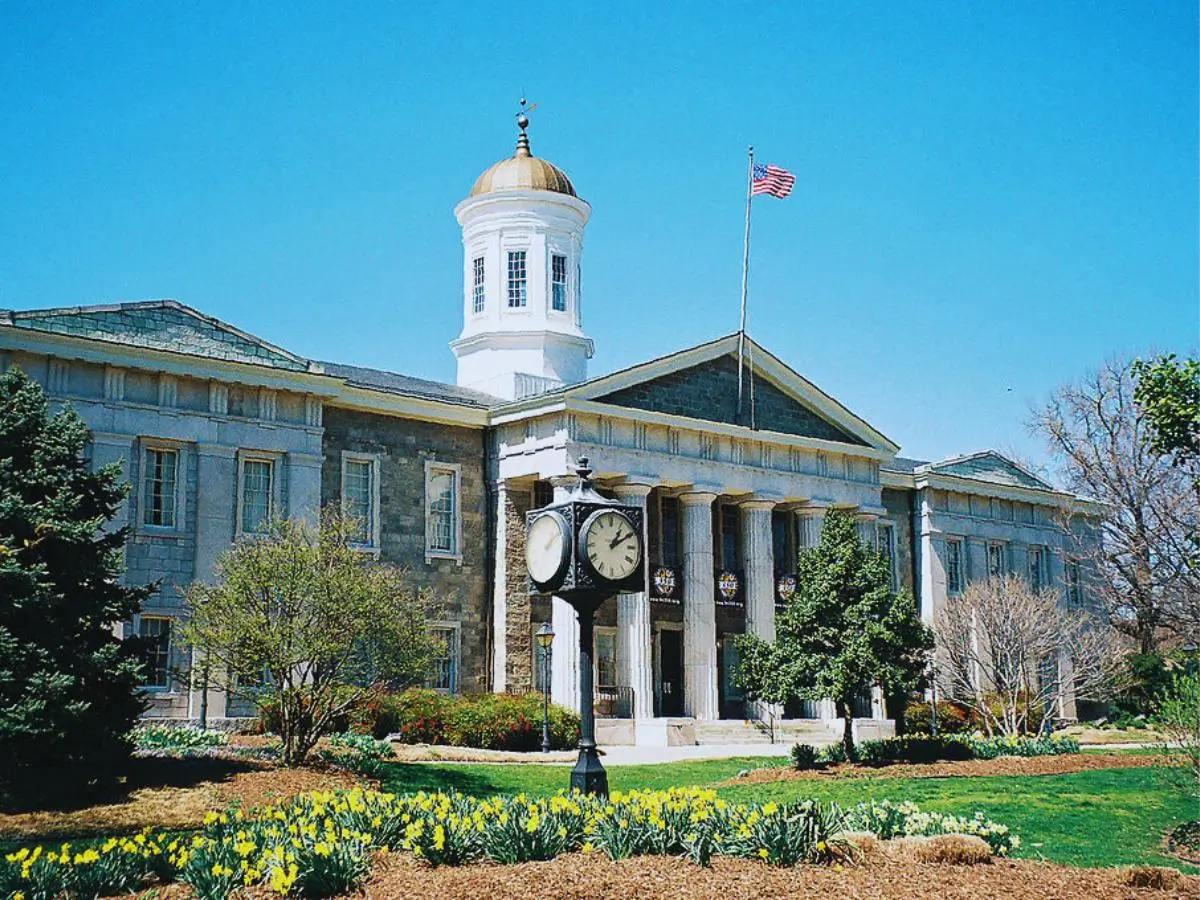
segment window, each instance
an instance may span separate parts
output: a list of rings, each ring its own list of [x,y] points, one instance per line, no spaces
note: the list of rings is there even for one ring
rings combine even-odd
[[[1069,608],[1074,609],[1080,609],[1082,605],[1082,600],[1080,570],[1080,566],[1078,562],[1070,562],[1067,566],[1066,570],[1067,586],[1067,600]]]
[[[1005,545],[998,543],[990,543],[987,548],[987,555],[988,575],[989,579],[1004,577],[1005,571]]]
[[[527,284],[526,251],[509,251],[508,256],[508,282],[507,299],[509,308],[524,308],[527,303]]]
[[[451,693],[456,693],[458,689],[457,681],[459,649],[459,631],[457,625],[438,625],[430,629],[434,647],[432,670],[429,681],[429,686],[434,689]]]
[[[552,258],[552,310],[560,312],[566,311],[567,305],[567,256],[555,254]]]
[[[246,534],[254,534],[263,532],[272,514],[273,471],[274,465],[272,460],[252,459],[244,459],[242,465],[240,508],[240,532]]]
[[[945,565],[947,589],[947,593],[952,596],[960,595],[964,589],[963,566],[963,542],[958,539],[947,539],[946,544],[946,554]]]
[[[457,557],[459,553],[459,471],[457,467],[427,464],[426,475],[427,551],[427,556]]]
[[[795,571],[797,562],[795,544],[795,516],[789,512],[773,511],[772,516],[772,539],[774,567],[776,574]]]
[[[664,566],[674,567],[680,565],[679,540],[680,521],[679,500],[674,497],[662,497],[660,502],[661,520],[661,559]]]
[[[143,665],[143,686],[154,689],[165,689],[169,687],[169,667],[170,653],[171,619],[164,617],[140,616],[138,622],[138,636],[141,640],[141,649]]]
[[[733,570],[739,568],[739,545],[740,511],[738,507],[731,505],[721,505],[720,510],[721,545],[721,564],[724,569]]]
[[[1034,593],[1038,593],[1046,586],[1045,571],[1045,560],[1043,548],[1032,546],[1029,550],[1029,581],[1031,589]]]
[[[890,585],[894,591],[896,588],[896,571],[894,555],[894,525],[890,523],[880,523],[877,528],[878,550],[886,561],[889,574]]]
[[[376,458],[343,453],[342,482],[342,502],[345,513],[354,519],[355,529],[352,538],[356,544],[369,548],[378,548],[378,463]]]
[[[146,448],[144,458],[144,471],[143,475],[144,493],[142,520],[144,525],[153,527],[176,528],[176,492],[179,454],[176,449]]]
[[[485,289],[485,261],[483,257],[475,257],[473,261],[473,314],[479,314],[484,311],[486,298]]]
[[[616,634],[614,630],[606,629],[597,629],[595,633],[595,681],[597,686],[610,687],[617,686],[616,641]]]

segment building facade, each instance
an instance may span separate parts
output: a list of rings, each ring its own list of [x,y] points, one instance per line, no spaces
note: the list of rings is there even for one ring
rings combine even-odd
[[[796,552],[817,542],[823,517],[830,509],[847,510],[892,562],[894,583],[914,593],[928,622],[971,581],[1013,571],[1059,590],[1065,602],[1085,606],[1087,576],[1069,561],[1066,522],[1086,532],[1096,508],[1048,484],[994,451],[928,463],[900,457],[899,446],[758,344],[732,335],[597,378],[586,374],[594,346],[583,330],[581,283],[584,232],[591,210],[561,169],[532,155],[523,120],[515,154],[487,169],[455,212],[463,231],[463,330],[450,345],[458,360],[457,385],[350,365],[307,360],[174,301],[0,312],[0,366],[18,366],[41,383],[55,403],[72,405],[91,427],[93,464],[121,463],[132,489],[113,526],[129,526],[126,579],[160,586],[139,617],[121,627],[154,643],[145,687],[152,716],[197,717],[200,701],[188,650],[177,637],[185,585],[212,577],[213,563],[235,540],[258,531],[270,515],[312,517],[322,505],[341,502],[361,517],[362,552],[405,568],[441,601],[436,628],[446,648],[429,679],[433,687],[453,692],[537,690],[547,686],[532,634],[546,621],[555,629],[548,686],[557,702],[578,705],[577,623],[565,602],[530,595],[524,569],[524,513],[551,500],[582,456],[590,460],[600,490],[646,509],[647,580],[642,592],[610,599],[600,610],[594,655],[601,716],[621,720],[610,739],[656,743],[702,740],[706,723],[740,722],[763,713],[749,707],[731,679],[738,662],[732,637],[746,632],[772,638],[776,608],[794,591]],[[830,703],[805,703],[778,713],[823,727],[837,727]],[[881,700],[865,692],[855,716],[884,728]],[[245,713],[218,692],[208,692],[210,716]]]

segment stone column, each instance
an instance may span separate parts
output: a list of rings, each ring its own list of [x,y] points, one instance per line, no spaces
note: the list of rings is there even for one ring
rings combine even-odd
[[[579,626],[577,613],[572,605],[555,595],[552,599],[552,626],[554,633],[551,651],[551,695],[552,701],[580,713],[579,682],[580,671]]]
[[[717,674],[712,506],[717,494],[709,492],[690,492],[680,496],[683,533],[684,694],[686,715],[699,719],[715,719],[719,718]]]
[[[744,565],[746,616],[746,633],[754,635],[769,643],[775,641],[775,570],[772,525],[772,511],[776,502],[762,499],[752,499],[741,503],[742,544]],[[760,720],[782,719],[783,711],[778,705],[754,703],[748,705],[757,711]]]
[[[878,520],[878,516],[873,514],[860,514],[855,516],[855,524],[861,541],[866,545],[872,548],[877,547],[877,536],[876,525]]]
[[[237,461],[235,448],[208,444],[197,444],[196,533],[195,546],[194,579],[209,582],[213,576],[213,568],[218,558],[231,544],[234,536],[237,483]],[[207,714],[211,719],[226,715],[227,695],[223,690],[210,685],[207,694]],[[189,701],[189,717],[198,717],[201,704],[201,685],[193,678],[193,688]],[[223,673],[212,673],[212,677],[219,682]],[[193,668],[200,664],[200,660],[193,659]]]
[[[774,641],[775,635],[774,613],[775,607],[774,560],[773,555],[772,514],[775,501],[754,499],[741,503],[742,544],[745,570],[746,632],[757,636],[766,641]]]
[[[617,597],[617,659],[620,683],[633,689],[633,718],[638,719],[652,718],[653,713],[652,660],[650,605],[647,582],[640,593],[622,594]],[[621,503],[642,508],[643,514],[643,548],[649,548],[645,512],[650,486],[642,484],[623,484],[615,486],[614,491]],[[644,559],[647,580],[649,576],[649,566]]]

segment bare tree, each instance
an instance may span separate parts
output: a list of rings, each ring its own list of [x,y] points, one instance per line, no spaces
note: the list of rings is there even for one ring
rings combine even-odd
[[[1104,700],[1121,667],[1113,629],[1083,611],[1066,609],[1053,589],[1033,592],[1021,578],[1011,575],[969,584],[962,596],[949,602],[941,612],[935,631],[943,678],[949,681],[950,692],[977,714],[990,734],[1012,735],[1039,732],[1056,716],[1066,700]]]
[[[1111,360],[1079,382],[1060,387],[1044,407],[1035,411],[1029,426],[1045,440],[1059,474],[1068,489],[1100,502],[1107,509],[1099,524],[1099,534],[1078,527],[1078,520],[1062,522],[1071,539],[1070,555],[1094,573],[1088,584],[1107,608],[1114,627],[1135,640],[1141,652],[1154,652],[1166,633],[1189,633],[1200,624],[1200,588],[1195,570],[1188,566],[1192,547],[1189,539],[1197,520],[1197,498],[1187,474],[1155,446],[1153,429],[1135,403],[1132,364],[1125,360]]]

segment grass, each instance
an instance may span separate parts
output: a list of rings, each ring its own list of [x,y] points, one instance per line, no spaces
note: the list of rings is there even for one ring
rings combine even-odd
[[[1108,866],[1134,864],[1180,865],[1160,851],[1165,830],[1200,813],[1196,806],[1165,786],[1157,768],[1095,770],[1050,776],[918,778],[867,778],[792,781],[726,786],[719,789],[727,799],[746,801],[788,801],[811,797],[848,806],[871,798],[916,801],[923,809],[969,815],[978,811],[1013,828],[1023,839],[1018,856],[1077,866]],[[515,792],[547,795],[567,786],[570,772],[565,766],[522,766],[431,764],[395,764],[384,787],[397,792],[450,788],[476,795]],[[728,759],[656,765],[609,767],[610,787],[615,790],[715,784],[735,776],[739,770],[763,766],[762,759]]]

